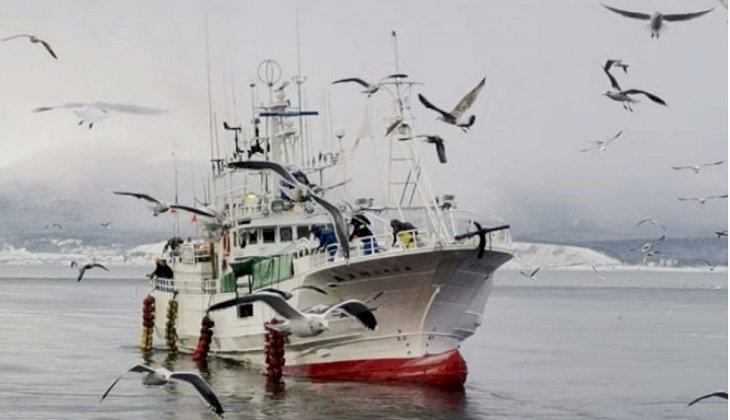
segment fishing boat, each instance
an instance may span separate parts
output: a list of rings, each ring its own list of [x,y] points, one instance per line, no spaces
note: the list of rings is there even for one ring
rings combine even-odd
[[[493,286],[494,272],[512,257],[509,226],[477,230],[478,222],[468,211],[458,208],[455,195],[433,193],[416,142],[399,140],[413,136],[415,120],[410,111],[411,90],[418,85],[399,73],[381,83],[382,95],[391,95],[393,106],[387,122],[391,131],[381,142],[387,145],[384,162],[380,162],[386,177],[382,197],[356,196],[352,202],[337,197],[349,184],[346,171],[351,157],[342,142],[343,132],[334,133],[339,142],[318,141],[307,134],[309,123],[320,115],[301,106],[302,77],[293,76],[297,98],[290,99],[285,85],[280,84],[281,68],[271,59],[259,65],[259,84],[252,89],[251,126],[247,129],[228,126],[235,136],[234,152],[224,157],[213,157],[209,209],[216,218],[200,218],[201,238],[169,241],[163,256],[174,272],[174,279],[153,278],[151,282],[156,311],[154,329],[160,338],[165,338],[168,302],[177,301],[175,323],[177,346],[183,352],[194,352],[199,341],[202,320],[211,305],[268,288],[291,293],[290,304],[302,311],[338,303],[345,299],[357,299],[369,305],[378,322],[373,331],[351,316],[333,316],[326,331],[313,337],[287,336],[284,374],[323,380],[385,381],[420,383],[446,388],[462,388],[467,375],[467,364],[458,351],[461,342],[472,336],[483,322],[485,306]],[[210,354],[264,367],[266,324],[279,315],[262,301],[234,306],[207,314],[214,323]],[[296,198],[296,187],[274,172],[241,163],[258,161],[280,163],[311,193],[337,207],[346,223],[354,218],[368,225],[371,237],[342,238],[328,244],[314,236],[318,228],[337,232],[337,219],[315,200]],[[332,173],[342,174],[342,181],[326,185]],[[337,150],[318,149],[324,143],[339,145]],[[326,293],[300,286],[314,286]]]

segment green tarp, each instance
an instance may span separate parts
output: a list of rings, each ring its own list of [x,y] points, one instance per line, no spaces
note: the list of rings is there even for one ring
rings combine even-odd
[[[220,290],[221,294],[222,293],[236,292],[236,284],[237,278],[234,272],[229,272],[221,279]]]
[[[253,269],[251,290],[256,290],[273,284],[289,278],[293,276],[293,255],[281,255],[263,259],[253,263]]]

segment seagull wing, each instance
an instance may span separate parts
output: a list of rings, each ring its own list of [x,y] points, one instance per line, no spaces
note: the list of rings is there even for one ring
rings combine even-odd
[[[486,81],[486,77],[484,77],[468,94],[464,96],[451,112],[454,117],[458,119],[463,113],[471,107],[478,96],[480,92],[485,85]]]
[[[202,377],[196,373],[186,372],[174,372],[170,374],[170,379],[173,379],[190,383],[195,388],[199,395],[203,400],[217,415],[222,416],[224,412],[223,408],[219,400],[208,383],[204,381]]]
[[[690,166],[673,166],[671,167],[675,170],[692,169],[694,168]]]
[[[288,304],[284,298],[278,294],[263,292],[257,292],[237,298],[217,303],[209,307],[207,311],[214,311],[242,304],[251,303],[260,301],[267,304],[279,314],[284,317],[291,320],[304,318],[303,314]]]
[[[605,144],[607,145],[608,144],[612,142],[622,135],[623,131],[624,130],[621,130],[618,132],[612,137],[606,140]]]
[[[87,265],[87,269],[94,268],[100,268],[106,271],[109,271],[109,269],[103,265],[99,263],[94,263]]]
[[[403,121],[401,118],[397,118],[387,129],[386,132],[386,136],[390,135]]]
[[[293,185],[302,185],[284,166],[275,162],[265,161],[236,161],[228,164],[229,167],[254,170],[272,170],[278,174],[288,182]]]
[[[344,79],[337,80],[333,82],[332,83],[332,84],[345,83],[350,82],[354,82],[359,84],[366,88],[370,88],[370,84],[359,78],[346,78]]]
[[[310,197],[327,211],[330,213],[334,221],[334,227],[338,242],[346,258],[349,258],[349,243],[348,239],[349,235],[349,230],[348,225],[338,207],[323,198],[315,194],[311,194]]]
[[[94,102],[96,103],[87,104],[91,107],[113,111],[145,115],[156,115],[168,112],[167,110],[155,108],[126,104],[112,103],[98,102]]]
[[[54,59],[58,59],[57,55],[55,53],[47,42],[43,40],[40,40],[40,42],[45,48],[48,52]]]
[[[531,272],[529,276],[532,277],[533,277],[540,271],[541,267],[536,268],[533,272]]]
[[[690,406],[702,400],[713,397],[718,397],[723,398],[727,400],[728,399],[728,395],[727,391],[716,391],[716,392],[702,396],[698,398],[697,398],[688,404],[688,406]]]
[[[145,365],[137,363],[125,371],[115,379],[101,397],[100,402],[104,400],[113,388],[123,376],[130,372],[141,373],[150,373],[155,372],[155,370]]]
[[[424,95],[419,94],[418,97],[420,102],[427,108],[437,112],[441,114],[446,118],[452,118],[454,117],[450,114],[442,110],[434,105],[423,96]]]
[[[380,80],[384,80],[398,78],[408,78],[408,75],[398,73],[400,74],[392,74],[387,76]]]
[[[16,35],[4,38],[0,40],[1,41],[6,41],[21,37],[33,38],[32,37],[32,35],[24,34],[19,34],[17,35]]]
[[[720,161],[709,163],[707,163],[699,165],[699,166],[703,167],[707,166],[711,166],[720,165],[724,163],[724,160],[720,160]]]
[[[298,286],[292,289],[292,291],[297,290],[303,290],[305,289],[312,290],[324,295],[328,295],[328,293],[324,290],[318,287],[310,285],[301,285],[303,286]]]
[[[184,205],[176,204],[171,204],[169,207],[171,208],[183,210],[199,215],[206,217],[215,218],[217,217],[214,213],[204,210]]]
[[[651,15],[644,13],[627,11],[615,8],[601,4],[609,10],[629,18],[639,19],[644,20],[650,20]]]
[[[700,199],[695,197],[690,197],[686,198],[682,197],[677,199],[680,201],[700,201]]]
[[[374,330],[377,325],[377,320],[369,308],[362,302],[358,300],[350,299],[339,303],[329,307],[322,315],[326,316],[336,310],[345,312],[350,315],[356,318],[369,329]]]
[[[442,138],[438,136],[436,136],[429,138],[428,142],[435,144],[437,153],[440,163],[444,164],[447,163],[447,159],[446,154],[444,142]]]
[[[707,200],[711,199],[728,198],[728,196],[726,193],[725,195],[713,196],[709,196],[706,198]]]
[[[113,194],[120,195],[130,196],[148,201],[159,204],[163,203],[159,200],[149,195],[140,193],[127,192],[113,191]]]
[[[612,86],[615,89],[620,91],[621,90],[620,86],[614,76],[610,73],[610,69],[615,61],[616,60],[607,60],[607,61],[604,66],[604,71],[609,78]]]
[[[645,91],[637,89],[631,89],[621,92],[629,95],[634,94],[642,94],[644,95],[654,102],[663,105],[667,105],[665,101],[659,97],[655,95]]]
[[[86,270],[87,270],[87,266],[82,266],[84,267],[79,268],[79,273],[77,277],[77,282],[80,282],[82,279],[84,275]]]
[[[264,288],[256,291],[256,293],[265,292],[270,293],[274,293],[279,295],[286,300],[290,299],[292,296],[292,294],[288,292],[273,288]]]
[[[670,22],[675,21],[684,21],[696,18],[711,12],[714,8],[699,12],[679,14],[666,14],[662,16],[662,20]]]

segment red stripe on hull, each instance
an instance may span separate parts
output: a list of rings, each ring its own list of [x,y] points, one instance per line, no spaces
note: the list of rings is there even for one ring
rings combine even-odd
[[[323,380],[337,380],[379,382],[400,382],[417,383],[447,389],[462,389],[467,376],[467,365],[458,350],[452,350],[445,353],[434,355],[428,355],[416,358],[404,359],[386,359],[347,361],[305,365],[285,366],[284,373],[288,375],[308,377],[312,379]]]

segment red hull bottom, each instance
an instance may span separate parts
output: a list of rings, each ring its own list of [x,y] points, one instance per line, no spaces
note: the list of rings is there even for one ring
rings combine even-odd
[[[416,358],[404,359],[386,359],[351,361],[291,366],[284,366],[284,373],[288,375],[308,377],[317,380],[345,380],[350,381],[415,383],[427,385],[445,389],[462,389],[467,376],[467,365],[457,349],[436,355],[428,355]]]

